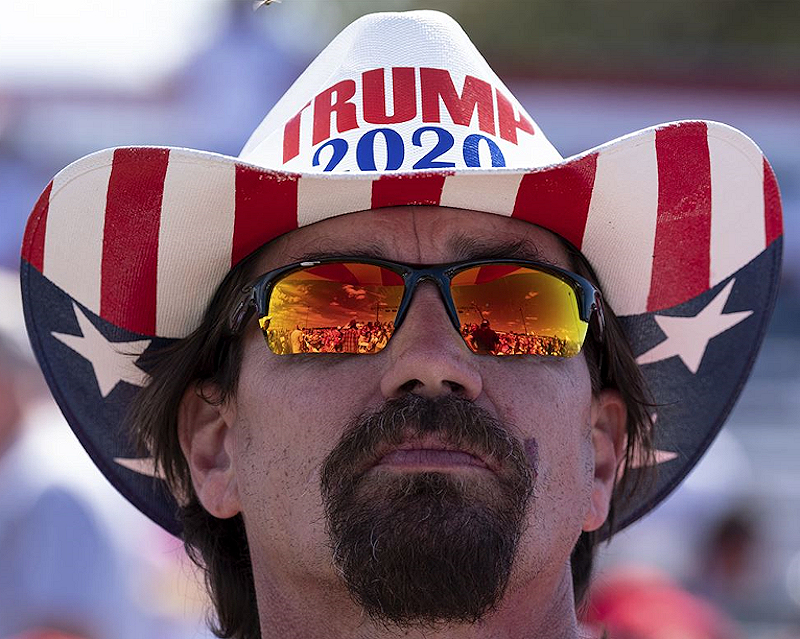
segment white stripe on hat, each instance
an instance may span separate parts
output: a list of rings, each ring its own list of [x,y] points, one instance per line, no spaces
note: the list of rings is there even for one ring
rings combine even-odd
[[[302,227],[330,217],[335,213],[353,212],[370,209],[372,204],[372,180],[336,179],[330,176],[306,176],[298,179],[298,226]]]
[[[468,209],[472,209],[510,216],[513,212],[520,183],[522,179],[522,174],[494,175],[479,175],[463,174],[447,176],[445,180],[440,202],[440,206]]]
[[[54,178],[47,219],[43,270],[46,277],[95,314],[100,314],[101,284],[101,268],[105,214],[108,186],[111,173],[113,152],[94,156],[94,166],[87,171],[85,167],[78,176],[64,170]],[[75,259],[75,247],[80,247],[80,259]]]
[[[614,311],[619,315],[635,315],[646,311],[652,272],[652,260],[655,237],[658,205],[658,171],[654,131],[649,131],[638,140],[635,147],[628,145],[622,154],[617,149],[601,150],[598,155],[595,179],[581,250],[597,270],[597,274],[608,298],[614,300]],[[624,265],[626,281],[610,279],[604,271],[602,264]]]
[[[235,209],[235,164],[212,161],[199,162],[195,156],[172,150],[164,184],[158,258],[156,334],[163,337],[185,337],[187,326],[197,326],[218,284],[230,269]],[[211,255],[222,256],[216,262],[210,260]]]
[[[764,250],[766,243],[766,231],[764,221],[763,181],[764,177],[762,153],[754,143],[743,140],[741,134],[735,133],[735,148],[728,140],[731,136],[732,130],[726,127],[708,123],[708,136],[711,176],[711,234],[710,257],[710,285],[714,286],[735,272]]]

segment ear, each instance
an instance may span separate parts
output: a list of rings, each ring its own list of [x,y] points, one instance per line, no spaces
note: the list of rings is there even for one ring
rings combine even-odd
[[[627,441],[627,409],[619,392],[613,389],[604,389],[593,398],[591,413],[592,439],[595,465],[590,507],[583,524],[583,531],[594,531],[602,526],[608,515],[619,463],[624,454]]]
[[[237,480],[234,468],[232,455],[234,436],[231,426],[234,422],[233,409],[226,403],[218,403],[213,399],[221,394],[214,384],[194,384],[185,391],[179,408],[178,431],[180,446],[189,466],[194,489],[202,506],[212,515],[218,518],[229,518],[241,512]]]

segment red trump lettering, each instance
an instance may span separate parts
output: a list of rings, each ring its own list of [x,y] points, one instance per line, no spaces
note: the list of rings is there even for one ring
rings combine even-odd
[[[453,122],[468,127],[477,108],[478,124],[481,131],[495,135],[494,109],[491,84],[469,75],[465,76],[464,87],[461,96],[459,96],[448,71],[440,69],[420,68],[420,80],[422,99],[422,118],[424,122],[441,122],[440,113],[440,97]]]
[[[497,97],[499,133],[501,138],[517,145],[517,129],[520,129],[532,135],[534,134],[534,126],[522,112],[517,116],[511,103],[498,89],[496,92]]]
[[[348,79],[339,82],[319,94],[314,100],[313,129],[312,144],[315,145],[331,137],[331,128],[332,114],[336,113],[337,130],[341,133],[358,127],[355,104],[349,101],[356,93],[356,84],[354,80]]]
[[[367,71],[362,74],[363,108],[363,115],[365,122],[373,124],[392,124],[405,122],[413,119],[417,116],[415,68],[407,67],[392,68],[393,98],[393,110],[391,115],[387,114],[386,103],[385,72],[382,68]]]
[[[284,128],[283,151],[283,162],[284,164],[298,155],[300,146],[300,129],[302,112],[310,105],[309,101],[298,113],[287,122]]]

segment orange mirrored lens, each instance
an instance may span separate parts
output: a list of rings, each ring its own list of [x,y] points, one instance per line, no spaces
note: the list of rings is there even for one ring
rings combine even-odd
[[[589,324],[580,319],[576,294],[571,285],[552,274],[517,265],[496,264],[469,268],[457,274],[452,280],[451,291],[458,313],[462,335],[469,346],[476,353],[503,355],[526,354],[571,357],[580,352]]]
[[[385,268],[368,264],[343,262],[315,266],[294,271],[277,282],[271,293],[267,315],[259,320],[269,348],[276,354],[317,353],[377,353],[385,347],[394,330],[394,320],[403,295],[404,283],[401,276]]]

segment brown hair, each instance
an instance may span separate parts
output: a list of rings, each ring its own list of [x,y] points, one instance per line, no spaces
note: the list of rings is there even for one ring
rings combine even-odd
[[[209,624],[217,636],[240,639],[259,639],[260,630],[252,568],[244,525],[241,514],[229,519],[218,519],[207,513],[198,500],[192,485],[188,465],[182,453],[178,439],[178,411],[184,392],[193,386],[199,394],[204,383],[212,381],[220,390],[219,396],[203,398],[210,402],[221,403],[234,396],[237,387],[242,349],[240,340],[229,333],[227,323],[244,287],[256,274],[252,269],[263,247],[231,269],[210,303],[200,326],[189,336],[151,354],[139,362],[148,370],[152,382],[140,391],[129,415],[129,425],[142,454],[152,456],[173,493],[183,497],[178,515],[183,527],[183,540],[189,556],[204,572],[206,583],[216,614]],[[652,459],[650,405],[644,380],[619,323],[612,310],[606,304],[604,338],[600,340],[598,324],[593,321],[584,349],[594,393],[606,387],[620,391],[627,408],[627,447],[623,465],[635,458],[646,463]],[[594,555],[601,534],[597,531],[581,534],[571,556],[573,583],[576,601],[581,602],[589,585]],[[629,474],[624,474],[616,487],[606,528],[613,533],[615,508],[623,495],[644,489],[644,485],[630,485]],[[575,271],[593,282],[597,281],[591,268],[578,250],[565,243]]]
[[[603,527],[595,531],[582,533],[572,552],[571,561],[574,594],[577,606],[581,604],[589,587],[597,545],[604,535],[609,540],[615,531],[615,517],[617,509],[624,503],[625,496],[649,491],[655,483],[654,447],[652,437],[652,426],[651,409],[653,404],[648,388],[619,320],[609,305],[604,302],[604,323],[602,339],[596,320],[592,323],[583,348],[589,370],[593,392],[597,393],[604,388],[616,389],[620,394],[627,408],[625,454],[620,464],[621,469],[631,467],[635,459],[636,465],[648,470],[634,476],[627,472],[621,472],[621,478],[615,486],[608,517]],[[573,270],[598,286],[598,279],[591,266],[579,250],[559,237],[570,259]]]
[[[230,335],[228,319],[246,285],[252,278],[252,267],[261,251],[256,251],[233,268],[219,286],[208,307],[200,326],[188,336],[139,360],[143,368],[148,371],[151,382],[138,393],[128,417],[129,428],[142,455],[153,457],[156,466],[174,495],[178,496],[181,503],[178,514],[185,548],[190,558],[203,571],[216,616],[209,619],[209,625],[217,636],[241,639],[260,639],[260,630],[252,568],[242,515],[228,519],[219,519],[209,514],[201,505],[194,490],[187,461],[182,453],[178,437],[178,414],[183,395],[190,387],[202,394],[202,383],[213,382],[220,390],[219,396],[203,398],[212,403],[221,404],[233,396],[237,387],[242,353],[241,341]]]

